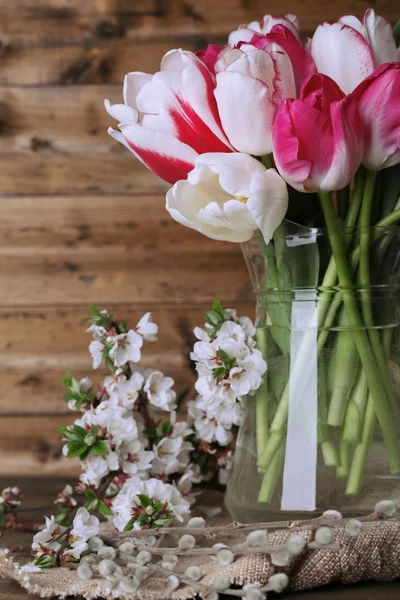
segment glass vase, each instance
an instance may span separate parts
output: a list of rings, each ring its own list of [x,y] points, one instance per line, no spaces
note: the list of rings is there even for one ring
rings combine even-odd
[[[238,434],[232,470],[226,493],[226,504],[234,519],[243,522],[306,518],[329,509],[337,509],[344,515],[358,515],[371,511],[378,500],[391,499],[400,502],[399,421],[400,348],[399,343],[400,227],[351,228],[341,233],[352,284],[345,286],[339,284],[335,262],[332,256],[332,242],[325,230],[304,228],[285,221],[267,246],[258,233],[242,246],[256,296],[256,342],[268,365],[263,384],[254,395],[242,399],[242,420]],[[363,270],[368,269],[368,285],[363,285]],[[358,327],[353,327],[356,313],[360,319]]]

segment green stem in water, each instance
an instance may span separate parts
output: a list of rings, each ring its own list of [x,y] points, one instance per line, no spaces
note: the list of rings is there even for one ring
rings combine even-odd
[[[288,415],[289,401],[289,382],[287,382],[284,389],[271,425],[270,431],[270,435],[265,448],[257,464],[264,472],[279,446],[281,440],[286,434],[286,427]],[[324,328],[319,332],[317,350],[318,356],[324,347],[329,333],[329,329],[333,324],[337,312],[342,302],[342,292],[337,292],[330,303],[331,294],[329,293],[328,303],[329,309],[324,321],[320,326]],[[384,234],[384,228],[389,227],[397,223],[400,219],[400,199],[396,204],[394,211],[379,221],[373,231],[372,242],[376,241]],[[360,259],[360,247],[358,246],[353,251],[349,260],[351,271],[353,274],[358,267]],[[332,287],[336,284],[337,274],[336,264],[332,258],[328,268],[331,270],[328,278],[331,282]],[[352,208],[354,200],[350,203],[350,209]]]
[[[267,382],[268,372],[266,372],[263,377],[263,382],[256,392],[256,426],[257,448],[257,455],[259,457],[264,449],[268,439],[268,397]],[[267,339],[266,341],[267,327],[256,329],[256,336],[257,346],[261,353],[265,361],[267,361]]]
[[[343,308],[340,313],[338,325],[344,329],[337,332],[336,337],[335,346],[333,350],[335,353],[334,376],[328,415],[328,425],[337,427],[343,425],[345,415],[350,391],[353,387],[358,368],[359,360],[356,347],[353,340],[353,333],[350,329],[346,312]]]
[[[269,464],[262,481],[259,493],[258,500],[259,503],[270,503],[273,499],[276,487],[280,478],[281,477],[284,463],[286,439],[283,437],[281,439],[276,452]]]
[[[392,473],[400,472],[400,455],[396,429],[393,420],[392,411],[386,397],[382,392],[383,383],[380,372],[377,368],[367,335],[364,329],[364,325],[359,313],[356,300],[353,292],[350,271],[346,258],[344,245],[337,227],[336,218],[330,194],[322,191],[320,197],[334,258],[336,263],[339,281],[342,288],[342,296],[348,319],[349,325],[353,330],[353,336],[367,379],[368,385],[378,418],[388,454]]]
[[[339,447],[339,451],[340,465],[337,469],[336,474],[338,478],[347,478],[349,474],[350,452],[350,445],[344,438],[342,433],[340,438]]]
[[[376,174],[374,171],[369,171],[367,174],[363,201],[360,214],[360,255],[359,280],[361,291],[361,298],[362,312],[365,324],[367,328],[372,350],[377,364],[381,374],[385,392],[393,411],[397,408],[393,392],[389,373],[380,341],[379,333],[374,327],[371,293],[370,266],[370,254],[371,238],[370,219]]]
[[[327,405],[326,374],[325,366],[323,357],[319,357],[318,362],[318,417],[317,440],[321,447],[324,463],[328,467],[339,467],[339,458],[335,443],[333,439],[331,428],[327,425],[327,416],[328,412]]]
[[[366,377],[362,367],[359,370],[358,378],[351,392],[347,411],[346,412],[343,430],[343,436],[346,441],[356,444],[361,441],[361,436],[362,424],[367,400],[368,394],[368,387]]]
[[[369,394],[364,418],[361,442],[356,446],[347,483],[345,494],[349,496],[359,494],[361,487],[361,480],[363,475],[366,458],[372,440],[376,425],[376,417],[374,403],[370,394]]]

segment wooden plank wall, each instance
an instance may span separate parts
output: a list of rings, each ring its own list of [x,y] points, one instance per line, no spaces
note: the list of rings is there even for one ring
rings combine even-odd
[[[157,366],[176,377],[178,394],[187,394],[194,382],[187,357],[193,326],[202,322],[202,313],[217,295],[228,306],[237,306],[242,313],[253,314],[250,286],[238,246],[211,241],[174,223],[164,209],[165,184],[152,175],[123,148],[105,134],[112,121],[103,108],[103,98],[119,102],[124,73],[137,70],[155,72],[164,53],[173,46],[196,50],[210,42],[222,44],[231,30],[268,12],[275,14],[293,12],[300,16],[304,33],[309,35],[319,22],[350,13],[361,15],[370,5],[393,21],[398,17],[398,0],[305,0],[219,0],[0,0],[0,445],[0,474],[50,475],[70,472],[71,466],[60,458],[60,446],[56,426],[71,419],[62,401],[61,377],[69,367],[79,377],[91,371],[87,348],[88,340],[80,324],[89,301],[134,321],[145,311],[151,310],[161,329],[160,342],[145,351],[145,364]]]

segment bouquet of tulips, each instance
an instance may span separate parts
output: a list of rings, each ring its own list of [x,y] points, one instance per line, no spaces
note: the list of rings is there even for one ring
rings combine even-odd
[[[124,86],[124,104],[105,104],[110,115],[119,121],[119,131],[109,130],[110,135],[127,147],[145,166],[173,186],[166,195],[166,209],[176,221],[213,239],[243,243],[258,235],[266,262],[265,289],[289,289],[295,285],[278,261],[279,239],[294,224],[309,232],[323,227],[329,237],[331,256],[326,264],[316,261],[315,283],[318,330],[318,369],[330,370],[335,356],[334,387],[322,410],[318,399],[318,435],[327,465],[337,467],[338,477],[348,477],[347,494],[359,493],[366,452],[378,422],[392,473],[400,473],[400,452],[396,424],[397,406],[387,359],[394,328],[381,332],[375,327],[371,295],[371,247],[379,241],[378,258],[383,255],[400,217],[400,52],[396,45],[400,38],[400,22],[394,27],[370,8],[362,20],[350,15],[341,17],[336,23],[321,23],[310,40],[302,41],[296,16],[276,17],[268,15],[231,33],[225,47],[211,45],[195,54],[181,49],[169,51],[162,59],[160,71],[152,75],[135,71],[126,75]],[[268,394],[258,394],[258,470],[266,475],[258,500],[269,501],[278,475],[284,464],[277,459],[286,440],[289,408],[289,381],[282,386],[267,412]],[[266,307],[269,336],[284,355],[289,355],[290,349],[274,327],[274,311],[269,309],[267,296]],[[329,354],[329,329],[336,319],[341,329]],[[359,296],[353,291],[356,285],[363,291]],[[263,340],[258,343],[266,358]],[[356,446],[350,462],[352,443]]]

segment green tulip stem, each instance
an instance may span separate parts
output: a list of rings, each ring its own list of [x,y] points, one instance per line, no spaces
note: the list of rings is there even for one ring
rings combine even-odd
[[[392,473],[398,473],[400,469],[400,455],[396,429],[391,409],[386,394],[381,394],[384,386],[380,372],[376,365],[375,360],[363,322],[359,312],[356,299],[352,288],[351,273],[346,257],[345,248],[341,235],[338,230],[336,217],[330,193],[320,192],[320,198],[338,275],[339,282],[342,289],[343,302],[347,315],[349,326],[353,331],[353,338],[359,354],[360,359],[367,377],[367,381],[371,396],[380,425],[382,433],[387,450]]]

